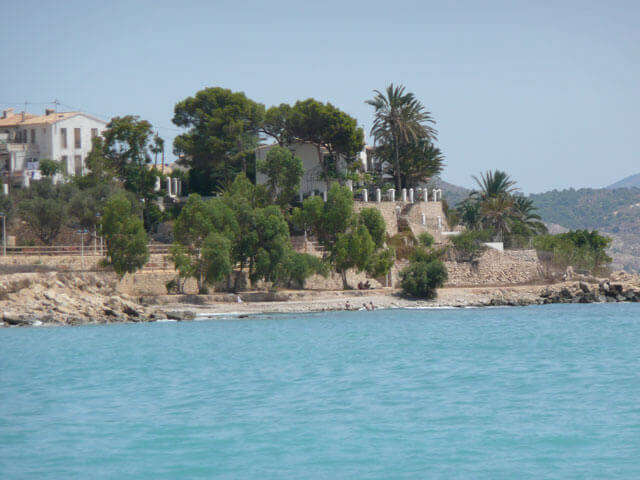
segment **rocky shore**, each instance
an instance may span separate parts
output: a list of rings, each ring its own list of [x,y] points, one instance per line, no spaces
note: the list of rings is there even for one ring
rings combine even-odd
[[[118,278],[113,274],[102,273],[49,272],[45,273],[20,273],[1,276],[0,281],[0,305],[2,326],[74,325],[94,323],[111,323],[151,321],[167,317],[166,313],[140,305],[135,299],[117,291]]]
[[[377,308],[427,308],[543,305],[553,303],[640,302],[640,276],[618,272],[608,278],[578,277],[569,281],[543,285],[461,287],[439,289],[437,299],[431,300],[407,299],[398,290],[384,289],[361,291],[310,291],[248,292],[240,294],[240,302],[235,294],[223,293],[205,296],[191,295],[167,295],[136,298],[120,293],[117,288],[118,280],[113,274],[48,272],[5,275],[0,279],[0,326],[46,326],[158,321],[162,319],[191,320],[198,316],[219,315],[240,316],[263,313],[284,313],[344,310],[348,302],[353,309],[372,304]]]

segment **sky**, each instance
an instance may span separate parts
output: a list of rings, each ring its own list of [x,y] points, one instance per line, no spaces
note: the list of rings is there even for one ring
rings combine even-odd
[[[637,146],[640,122],[640,2],[636,1],[394,1],[190,1],[76,1],[50,2],[23,0],[3,9],[3,24],[0,30],[0,108],[23,110],[41,114],[56,98],[63,105],[60,110],[82,110],[105,118],[132,113],[150,121],[169,145],[180,131],[171,122],[174,104],[206,87],[218,86],[242,92],[267,106],[311,97],[330,102],[355,117],[368,133],[374,110],[364,102],[390,83],[403,84],[420,99],[437,123],[438,145],[446,157],[443,179],[467,187],[475,185],[471,176],[490,169],[507,170],[526,194],[565,188],[602,187],[640,171],[640,157]]]

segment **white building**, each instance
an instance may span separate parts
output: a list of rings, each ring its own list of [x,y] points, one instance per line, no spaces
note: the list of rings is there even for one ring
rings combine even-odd
[[[67,175],[81,175],[85,173],[85,160],[92,147],[92,139],[104,131],[107,122],[82,112],[57,112],[47,109],[44,116],[25,113],[15,114],[12,109],[5,109],[0,120],[0,168],[3,183],[15,187],[28,185],[30,180],[40,178],[39,159],[50,159],[60,162]]]
[[[301,159],[303,163],[304,172],[301,182],[300,194],[305,197],[311,194],[316,194],[321,195],[326,189],[326,185],[324,181],[322,167],[319,162],[318,151],[315,145],[308,143],[295,143],[286,147],[295,155]],[[365,172],[372,166],[372,158],[369,158],[372,152],[370,147],[366,147],[357,157],[362,162],[362,167]],[[255,151],[256,161],[264,161],[270,149],[278,145],[275,144],[259,146]],[[340,156],[337,163],[337,172],[331,173],[346,173],[346,162],[344,158]],[[266,175],[259,172],[256,172],[256,184],[265,184],[268,179]],[[320,154],[326,157],[330,155],[326,149],[320,148]]]

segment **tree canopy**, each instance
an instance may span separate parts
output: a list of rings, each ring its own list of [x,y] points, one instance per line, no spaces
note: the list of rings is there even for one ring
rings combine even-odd
[[[273,146],[268,152],[265,160],[258,163],[258,171],[268,176],[267,185],[270,194],[271,200],[279,205],[283,208],[287,206],[299,190],[302,176],[304,172],[302,160],[286,148],[278,146]]]
[[[174,142],[174,150],[176,154],[183,155],[181,162],[190,167],[191,171],[189,178],[191,191],[208,195],[232,181],[239,172],[249,174],[253,152],[259,141],[259,134],[264,116],[264,105],[247,98],[244,93],[218,87],[211,87],[198,91],[195,95],[175,104],[173,124],[189,130],[185,133],[178,135]]]
[[[114,195],[106,202],[101,220],[101,233],[105,238],[107,245],[107,263],[111,265],[119,276],[123,276],[127,273],[132,273],[143,267],[149,258],[148,246],[148,239],[142,221],[136,211],[135,205],[123,192]]]
[[[325,104],[312,98],[296,102],[288,113],[286,123],[289,139],[313,144],[317,150],[319,164],[322,170],[322,176],[328,190],[331,182],[337,178],[338,167],[337,163],[341,157],[348,164],[354,160],[356,156],[364,147],[364,132],[357,124],[357,120],[329,103]],[[322,150],[326,150],[327,156]]]
[[[373,99],[367,100],[366,103],[374,107],[374,122],[370,132],[378,148],[378,155],[393,165],[393,171],[397,190],[408,184],[403,184],[401,158],[404,158],[405,164],[409,163],[416,152],[406,147],[423,142],[428,145],[437,139],[437,133],[433,126],[435,122],[431,115],[417,98],[402,85],[396,86],[391,83],[384,92],[374,90],[375,95]],[[439,157],[434,157],[430,152],[432,160]]]

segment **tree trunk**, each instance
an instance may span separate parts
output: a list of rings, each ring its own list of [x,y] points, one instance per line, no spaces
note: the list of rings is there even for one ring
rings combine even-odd
[[[244,260],[240,265],[240,269],[234,280],[233,285],[233,291],[235,294],[238,290],[238,285],[244,269]],[[234,271],[232,269],[232,273],[229,275],[233,275]]]
[[[346,269],[341,271],[342,280],[343,284],[343,290],[349,290],[352,288],[348,285],[347,278],[347,273]]]
[[[398,193],[400,193],[402,187],[401,186],[400,166],[399,159],[399,149],[398,140],[394,141],[395,159],[395,164],[394,168],[395,172],[396,188]]]

